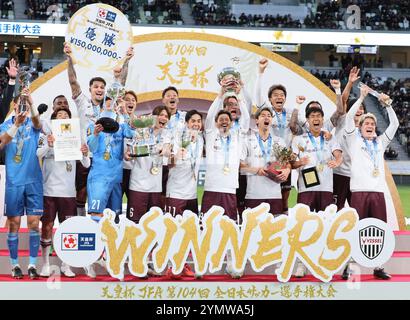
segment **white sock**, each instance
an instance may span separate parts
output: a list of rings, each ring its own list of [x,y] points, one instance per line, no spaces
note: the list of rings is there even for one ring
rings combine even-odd
[[[49,254],[52,241],[51,239],[41,239],[41,252],[43,263],[49,265]]]

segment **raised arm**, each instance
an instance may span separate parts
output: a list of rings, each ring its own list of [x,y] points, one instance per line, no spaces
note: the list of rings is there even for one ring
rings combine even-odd
[[[303,96],[297,96],[296,99],[296,107],[293,109],[289,125],[289,127],[291,131],[294,135],[300,135],[303,133],[303,129],[299,122],[299,112],[300,112],[302,108],[301,107],[304,102],[307,99]]]
[[[0,113],[0,123],[4,122],[5,119],[10,109],[10,104],[13,98],[13,94],[14,92],[16,79],[18,70],[18,66],[15,60],[11,59],[9,62],[9,67],[6,67],[7,73],[8,73],[9,79],[7,86],[3,94],[3,96],[1,100]]]
[[[244,132],[248,132],[250,124],[250,115],[246,103],[247,105],[246,101],[240,100],[239,103],[240,110],[241,112],[241,116],[239,120],[239,126],[243,133]]]
[[[258,72],[255,84],[254,95],[255,99],[254,100],[258,109],[259,108],[266,106],[266,105],[271,107],[271,106],[270,102],[266,99],[264,93],[263,95],[262,88],[263,76],[268,64],[268,59],[264,58],[259,61],[259,63]]]
[[[355,81],[356,81],[361,78],[360,77],[359,75],[360,71],[361,70],[356,67],[353,67],[350,71],[347,85],[346,86],[343,91],[342,95],[342,99],[343,107],[346,113],[347,106],[347,102],[349,98],[351,90]]]
[[[125,86],[128,73],[129,62],[134,55],[133,48],[134,47],[130,47],[127,52],[125,60],[121,69],[120,78],[120,82],[122,86]]]
[[[346,112],[346,111],[343,105],[341,91],[341,84],[339,80],[330,79],[330,83],[331,85],[335,91],[336,95],[336,110],[332,115],[330,119],[334,127],[337,127],[339,122],[341,118]]]
[[[54,139],[53,135],[47,135],[41,134],[39,141],[38,147],[36,153],[37,156],[40,160],[46,156],[49,151],[53,148]]]
[[[214,101],[211,105],[208,111],[207,116],[205,122],[205,130],[209,130],[214,128],[215,126],[215,116],[217,115],[218,111],[222,109],[223,107],[223,103],[222,99],[224,92],[224,90],[221,86],[221,90],[220,92]]]
[[[74,68],[74,63],[73,61],[71,48],[69,44],[65,42],[64,47],[64,53],[66,54],[68,66],[67,68],[68,76],[72,94],[72,98],[75,99],[81,94],[81,88],[79,83],[78,82],[75,69]]]
[[[393,139],[396,132],[399,126],[399,121],[395,112],[391,105],[386,102],[389,101],[390,97],[382,93],[379,99],[379,100],[386,108],[389,119],[389,125],[385,131],[383,136],[385,136],[388,138],[389,142]],[[387,146],[388,142],[386,145]]]
[[[362,86],[360,90],[360,95],[359,99],[355,102],[349,111],[346,115],[346,123],[345,130],[347,134],[352,134],[355,130],[356,129],[355,122],[354,117],[355,119],[355,115],[359,108],[362,103],[369,92],[369,88],[366,86]]]

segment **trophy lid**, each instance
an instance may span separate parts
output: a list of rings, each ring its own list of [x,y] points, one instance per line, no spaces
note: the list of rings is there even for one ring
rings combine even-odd
[[[100,114],[100,118],[96,121],[96,124],[100,124],[104,127],[103,132],[108,133],[114,133],[118,131],[119,129],[119,124],[116,120],[116,113],[112,111],[104,111]]]
[[[220,83],[223,78],[228,75],[231,75],[237,79],[241,79],[241,77],[240,73],[236,68],[232,67],[224,67],[221,72],[218,73],[217,78],[218,83]]]

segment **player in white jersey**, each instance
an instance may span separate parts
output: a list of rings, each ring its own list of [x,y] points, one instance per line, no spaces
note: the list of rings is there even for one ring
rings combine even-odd
[[[166,126],[170,138],[171,145],[174,139],[177,135],[177,132],[182,131],[185,127],[185,121],[186,111],[178,110],[179,100],[179,94],[177,88],[170,86],[162,90],[162,102],[164,106],[166,106],[170,113],[170,118]],[[161,197],[162,207],[165,205],[166,199],[166,189],[169,172],[169,168],[167,164],[168,160],[167,158],[164,158],[164,163],[162,171],[162,193]]]
[[[273,111],[272,128],[274,135],[280,137],[284,140],[287,147],[291,147],[292,135],[290,124],[292,114],[292,110],[285,106],[287,95],[287,91],[284,85],[278,84],[271,85],[268,91],[267,100],[266,95],[262,90],[262,84],[266,81],[264,78],[264,73],[268,65],[268,60],[264,58],[259,61],[259,72],[256,80],[255,91],[255,98],[256,106],[259,108],[266,106],[271,107]],[[282,200],[284,213],[287,213],[288,209],[288,200],[291,188],[291,175],[289,175],[287,180],[281,184]],[[300,95],[297,99],[303,102],[306,99]]]
[[[276,215],[283,213],[283,209],[281,189],[280,183],[287,180],[292,166],[288,163],[286,169],[283,169],[275,181],[268,177],[267,166],[268,162],[277,160],[273,152],[274,144],[285,148],[285,143],[282,138],[273,135],[270,129],[272,124],[273,110],[267,106],[258,110],[255,115],[256,119],[257,130],[250,129],[246,142],[246,160],[241,163],[241,170],[247,173],[247,185],[245,201],[246,208],[253,208],[264,202],[269,203],[270,207],[271,213]]]
[[[197,110],[191,110],[186,113],[185,121],[187,126],[184,130],[173,143],[173,155],[171,155],[169,169],[169,175],[167,183],[166,200],[166,212],[170,212],[173,215],[182,215],[185,210],[190,210],[198,215],[197,185],[199,169],[202,159],[204,141],[201,133],[202,127],[202,116]],[[185,265],[180,275],[173,275],[171,267],[167,271],[167,275],[173,279],[178,279],[182,276],[195,276],[188,264]]]
[[[351,160],[346,141],[345,124],[345,114],[340,120],[335,129],[335,136],[343,152],[343,161],[341,165],[334,169],[333,180],[333,195],[339,211],[346,205],[346,201],[350,204],[351,193],[350,190],[350,172]],[[348,82],[343,91],[342,100],[344,110],[349,111],[353,104],[357,100],[348,100],[353,83],[359,79],[359,74],[360,70],[355,67],[351,69]],[[361,115],[366,113],[366,108],[363,101],[355,115],[355,126],[358,127]]]
[[[333,169],[341,164],[343,159],[341,150],[333,136],[329,141],[324,138],[324,134],[322,130],[324,114],[322,108],[310,107],[306,113],[306,118],[309,123],[309,131],[301,135],[294,138],[292,144],[292,150],[298,156],[299,160],[294,162],[293,167],[299,171],[298,186],[298,195],[297,202],[305,204],[309,206],[311,211],[323,211],[329,205],[333,203]],[[295,276],[298,277],[303,277],[305,273],[305,267],[299,261]]]
[[[50,277],[49,251],[52,243],[52,234],[54,222],[57,214],[60,223],[72,216],[77,216],[76,205],[75,175],[76,165],[76,161],[55,161],[53,147],[54,138],[51,132],[48,136],[44,135],[40,137],[37,155],[42,162],[44,202],[44,213],[41,219],[42,223],[42,231],[40,244],[42,251],[43,266],[39,276],[46,277]],[[51,120],[56,119],[66,119],[71,118],[71,111],[63,106],[55,109],[51,116]],[[81,149],[84,158],[81,161],[84,167],[89,168],[90,162],[88,155],[88,147],[84,143]],[[68,277],[74,277],[75,275],[67,264],[62,263],[61,270],[64,275]]]
[[[102,105],[104,101],[106,82],[102,77],[93,77],[89,82],[89,86],[90,98],[87,97],[82,90],[78,82],[72,56],[72,51],[69,43],[64,43],[64,53],[66,54],[68,65],[67,71],[73,99],[77,107],[78,114],[80,119],[80,123],[82,136],[82,141],[86,143],[87,137],[87,129],[89,125],[95,123],[100,114]],[[86,186],[89,169],[82,167],[81,163],[77,162],[76,178],[77,200],[77,210],[79,215],[85,215],[85,205],[87,194]],[[133,49],[129,48],[127,52],[124,64],[128,64],[129,60],[133,57]],[[128,69],[127,66],[121,74],[121,77],[126,79]]]
[[[232,95],[232,93],[226,93],[222,87],[218,96],[209,108],[205,124],[206,144],[206,174],[202,207],[201,211],[205,213],[214,204],[222,206],[225,210],[225,213],[233,219],[237,219],[236,189],[238,188],[238,180],[240,159],[242,156],[242,147],[244,136],[249,128],[249,121],[250,117],[244,102],[239,101],[241,116],[239,120],[239,129],[232,129],[232,116],[230,112],[226,110],[220,110],[222,100],[225,95]]]
[[[390,104],[390,99],[386,94],[381,94],[379,101],[386,108],[390,123],[388,127],[383,134],[377,136],[376,132],[377,120],[373,114],[367,113],[362,116],[359,122],[359,129],[355,127],[354,117],[362,102],[369,92],[368,86],[363,86],[360,90],[360,97],[346,115],[346,126],[345,128],[347,144],[351,159],[351,173],[350,188],[352,193],[351,200],[351,206],[357,210],[360,219],[372,217],[387,222],[386,205],[384,195],[386,184],[384,166],[384,152],[388,145],[394,137],[399,124],[396,114]],[[379,279],[387,280],[391,278],[381,267],[374,269],[374,276]]]
[[[134,115],[137,105],[137,96],[135,92],[130,90],[125,92],[124,99],[126,114],[123,116],[126,122]],[[123,178],[122,187],[123,195],[125,194],[128,199],[129,195],[129,184],[131,172],[133,165],[131,162],[124,159],[123,164]],[[132,139],[124,138],[124,150],[128,150],[128,146],[132,143]]]
[[[162,207],[161,203],[163,155],[168,155],[169,151],[170,138],[165,128],[171,114],[165,106],[158,106],[153,110],[152,114],[156,116],[156,121],[154,126],[151,130],[150,135],[153,145],[149,156],[132,158],[133,165],[131,172],[127,213],[127,218],[138,223],[141,217],[153,206]],[[125,156],[127,160],[131,160],[129,150]]]

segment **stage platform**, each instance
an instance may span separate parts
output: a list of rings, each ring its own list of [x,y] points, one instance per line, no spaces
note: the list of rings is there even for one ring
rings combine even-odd
[[[67,278],[59,274],[60,261],[54,253],[50,258],[50,262],[56,272],[49,278],[43,278],[36,280],[30,280],[26,274],[23,279],[15,280],[10,277],[10,265],[7,247],[7,234],[5,229],[0,229],[0,295],[0,299],[12,300],[17,299],[79,299],[84,300],[93,299],[135,300],[228,299],[237,300],[241,299],[302,300],[345,300],[356,299],[361,300],[374,299],[378,300],[403,299],[410,299],[410,231],[395,231],[396,247],[393,256],[383,267],[392,275],[392,279],[388,281],[376,280],[372,274],[372,269],[354,265],[355,276],[347,282],[341,279],[340,272],[334,276],[330,283],[323,283],[309,274],[303,278],[292,277],[288,283],[280,283],[274,274],[275,266],[264,269],[263,274],[254,272],[247,264],[244,276],[238,280],[233,279],[222,271],[211,274],[207,274],[201,279],[197,279],[186,277],[176,280],[166,276],[164,272],[160,277],[151,277],[147,279],[140,279],[130,274],[126,268],[124,281],[120,281],[109,276],[105,269],[96,264],[97,278],[93,279],[86,276],[82,268],[72,268],[77,275],[73,278]],[[21,229],[19,239],[19,262],[25,274],[28,263],[28,229]],[[41,270],[42,260],[40,255],[37,266]]]

